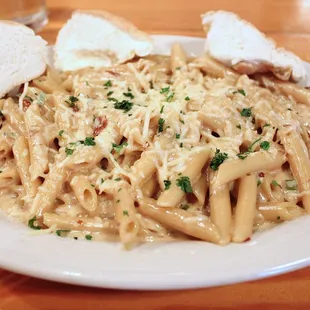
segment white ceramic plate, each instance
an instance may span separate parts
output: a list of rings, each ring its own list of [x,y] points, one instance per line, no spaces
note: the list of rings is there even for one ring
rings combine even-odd
[[[20,273],[40,278],[75,284],[107,288],[150,290],[192,288],[214,286],[251,280],[261,278],[286,272],[310,265],[310,248],[308,244],[310,235],[310,217],[306,216],[264,232],[255,235],[251,242],[241,244],[232,244],[222,247],[198,241],[167,243],[146,244],[129,251],[124,251],[120,244],[92,242],[86,240],[78,241],[58,237],[54,235],[32,236],[31,231],[26,227],[8,222],[3,215],[0,215],[0,267]],[[167,54],[173,42],[180,42],[189,54],[202,54],[203,39],[177,36],[154,36],[156,47],[156,53]]]

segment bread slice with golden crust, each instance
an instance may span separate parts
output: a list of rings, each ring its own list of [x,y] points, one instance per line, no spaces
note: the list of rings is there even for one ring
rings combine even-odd
[[[122,18],[105,11],[75,11],[72,16],[62,28],[59,33],[56,41],[55,50],[55,67],[63,71],[71,71],[89,67],[108,67],[115,64],[123,63],[137,56],[145,56],[152,52],[153,46],[152,40],[149,35],[137,29],[134,25]]]

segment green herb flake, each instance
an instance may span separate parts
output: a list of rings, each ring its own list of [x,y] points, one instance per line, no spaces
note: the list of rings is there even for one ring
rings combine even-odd
[[[263,128],[272,126],[268,123],[264,125]]]
[[[133,103],[127,100],[120,101],[118,101],[114,103],[114,108],[117,109],[124,110],[124,114],[125,113],[131,110],[133,105]]]
[[[260,143],[260,146],[263,150],[267,150],[265,151],[269,150],[270,146],[270,143],[268,141],[264,141]]]
[[[280,185],[276,180],[272,180],[271,183],[272,185],[276,187],[280,187]]]
[[[171,94],[167,96],[166,100],[167,102],[171,102],[173,98],[175,93],[171,93]]]
[[[219,169],[217,168],[228,158],[228,154],[226,153],[221,153],[219,149],[216,149],[215,155],[212,159],[210,164],[210,168],[215,171]]]
[[[120,199],[116,200],[116,203],[119,203],[120,201]]]
[[[256,144],[261,140],[262,140],[262,137],[261,137],[257,139],[249,145],[248,150],[248,152],[253,152],[253,148],[255,145]]]
[[[60,130],[58,134],[61,138],[62,137],[64,132],[64,130]]]
[[[36,217],[34,217],[28,221],[28,227],[29,227],[35,230],[41,230],[42,228],[34,223],[37,221]]]
[[[100,181],[101,183],[102,185],[104,183],[104,179],[102,177]]]
[[[176,135],[176,139],[179,139],[180,138],[180,134],[177,133]]]
[[[120,153],[121,151],[124,147],[128,146],[128,144],[125,140],[124,142],[119,145],[118,145],[114,143],[112,143],[112,151],[113,149],[116,153]]]
[[[165,120],[161,118],[158,120],[158,133],[163,132],[164,128],[164,126]]]
[[[71,231],[72,230],[57,230],[56,232],[57,236],[62,237]]]
[[[94,137],[86,137],[84,141],[83,142],[84,145],[89,146],[95,146],[96,144]]]
[[[257,187],[261,185],[261,183],[262,183],[260,179],[258,179],[257,182]]]
[[[176,180],[176,185],[181,188],[182,191],[186,193],[192,193],[193,191],[189,177],[185,176],[184,176],[180,177],[180,178]]]
[[[112,95],[114,92],[113,91],[109,91],[107,94],[108,97]]]
[[[180,143],[180,148],[183,148],[183,143]]]
[[[166,190],[168,190],[169,189],[171,185],[171,181],[167,180],[164,180],[165,191]]]
[[[66,155],[69,156],[73,154],[74,150],[75,149],[71,149],[67,147],[66,146],[65,151]]]
[[[109,80],[103,85],[106,87],[111,87],[112,85],[112,84],[111,80]]]
[[[184,210],[187,210],[191,207],[187,204],[181,204],[180,208]]]
[[[160,113],[163,113],[164,109],[164,106],[162,106],[160,110]]]
[[[297,183],[295,179],[291,179],[289,180],[285,180],[286,188],[288,190],[297,190]]]
[[[134,95],[132,93],[128,92],[129,93],[123,93],[124,96],[129,98],[132,99],[134,98]]]
[[[88,234],[88,235],[85,236],[85,239],[90,241],[91,239],[92,241],[92,236]]]
[[[161,94],[168,93],[170,89],[170,86],[169,86],[165,88],[162,88],[160,91]]]
[[[187,96],[186,98],[185,96],[185,100],[188,101],[191,99]]]
[[[129,214],[127,210],[123,210],[123,215],[125,216],[129,216]]]
[[[243,95],[244,96],[246,96],[246,94],[244,90],[242,89],[235,91],[232,93],[235,94],[239,93]]]
[[[122,179],[119,177],[115,179],[113,180],[115,181],[120,181]]]
[[[251,117],[252,113],[251,108],[245,108],[243,109],[242,109],[241,113],[240,111],[241,116],[246,117]]]
[[[184,124],[185,124],[184,120],[180,120],[181,123]]]
[[[277,216],[277,220],[280,220],[282,218],[279,216]]]
[[[236,126],[236,128],[241,129],[241,125],[240,124]]]
[[[85,81],[85,83],[87,86],[91,86],[90,85],[88,81]]]
[[[242,153],[238,153],[237,156],[239,159],[243,160],[247,158],[250,153],[251,152],[246,152]]]

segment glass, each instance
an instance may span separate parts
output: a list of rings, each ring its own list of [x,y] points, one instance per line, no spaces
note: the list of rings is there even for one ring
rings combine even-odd
[[[45,0],[0,0],[0,19],[11,20],[21,23],[35,30],[36,31],[41,29],[47,22],[47,16],[46,11]]]

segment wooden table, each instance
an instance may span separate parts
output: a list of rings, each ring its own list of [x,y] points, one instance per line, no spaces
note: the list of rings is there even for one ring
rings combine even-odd
[[[190,310],[207,309],[277,309],[281,310],[294,309],[310,309],[310,267],[293,273],[264,280],[218,288],[203,289],[187,291],[157,292],[141,292],[106,290],[78,287],[42,281],[0,270],[0,310],[67,309],[92,309],[124,309],[173,310],[186,309]],[[165,0],[56,0],[47,0],[51,21],[41,34],[44,38],[53,44],[58,30],[75,8],[85,8],[104,9],[123,16],[133,22],[143,30],[153,33],[185,34],[195,36],[204,36],[200,23],[199,14],[212,9],[223,9],[233,11],[250,21],[273,38],[281,45],[293,51],[306,60],[310,61],[310,0]],[[306,240],[304,246],[309,246]]]

